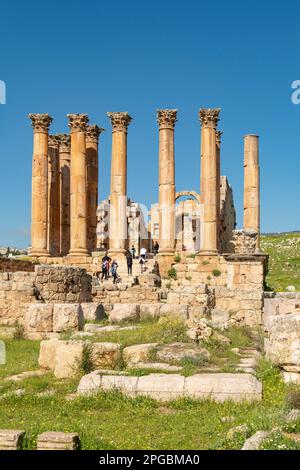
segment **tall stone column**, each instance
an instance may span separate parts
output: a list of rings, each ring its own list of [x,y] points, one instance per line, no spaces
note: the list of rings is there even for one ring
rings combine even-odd
[[[174,253],[175,249],[175,172],[174,149],[174,128],[177,117],[177,110],[173,109],[161,109],[157,111],[157,121],[159,125],[159,232],[160,236],[159,245],[159,249],[160,255]]]
[[[66,256],[70,249],[70,161],[71,143],[71,139],[70,135],[66,134],[59,134],[59,155],[60,177],[60,252],[61,256]]]
[[[30,114],[29,117],[31,119],[34,132],[33,147],[32,183],[32,203],[31,226],[31,245],[30,256],[46,256],[49,254],[47,250],[47,231],[48,209],[48,134],[49,128],[52,118],[47,114]]]
[[[200,254],[211,255],[216,255],[218,252],[218,217],[219,211],[217,198],[218,196],[217,168],[216,135],[216,128],[219,118],[220,109],[200,109],[199,114],[199,119],[202,125],[201,132],[201,190],[204,206],[203,235],[203,239],[201,247]]]
[[[60,180],[59,157],[59,141],[58,137],[54,135],[50,135],[48,141],[48,250],[51,256],[59,256],[60,252]]]
[[[216,175],[217,173],[216,179],[217,177],[217,202],[216,200],[217,206],[217,232],[218,248],[219,253],[220,251],[220,200],[221,186],[220,188],[221,182],[221,150],[221,137],[223,133],[222,131],[218,130],[216,132],[216,158],[217,168]]]
[[[99,136],[104,129],[99,127],[96,125],[88,125],[86,131],[86,147],[87,169],[87,189],[88,233],[88,248],[89,252],[95,251],[97,247],[97,237],[96,233],[97,227],[97,215],[98,193],[98,142]]]
[[[112,129],[112,145],[111,168],[110,212],[109,221],[109,252],[111,256],[117,256],[125,253],[127,245],[127,219],[126,215],[127,201],[127,129],[132,119],[127,112],[109,112],[108,115],[111,121]]]
[[[256,135],[246,135],[244,138],[244,231],[255,231],[260,233],[260,178],[259,155],[259,137]],[[258,236],[257,249],[259,249],[259,238]]]
[[[70,201],[71,209],[70,232],[70,248],[69,255],[72,256],[88,255],[87,242],[87,194],[86,171],[86,148],[85,135],[88,118],[86,114],[68,114],[71,137],[71,152],[70,175],[70,189],[71,197]]]

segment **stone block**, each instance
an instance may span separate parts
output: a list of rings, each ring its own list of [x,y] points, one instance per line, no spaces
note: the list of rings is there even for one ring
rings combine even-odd
[[[257,431],[256,433],[245,441],[243,446],[241,450],[259,450],[260,447],[263,442],[271,433],[268,431]]]
[[[208,350],[197,345],[189,343],[180,343],[178,342],[159,346],[156,355],[159,361],[170,363],[179,364],[185,359],[189,358],[200,362],[204,362],[210,358],[210,354]]]
[[[139,306],[136,304],[115,304],[112,310],[109,315],[109,322],[114,323],[131,321],[135,321],[139,320]]]
[[[289,315],[276,315],[272,317],[269,323],[269,332],[267,358],[274,362],[281,365],[293,365],[300,366],[300,314],[291,314]]]
[[[45,432],[37,436],[37,450],[79,450],[81,445],[79,437],[77,433],[53,432]]]
[[[65,304],[54,304],[53,313],[53,332],[64,332],[72,330],[82,330],[84,323],[83,312],[80,304],[69,304],[63,303]]]
[[[19,430],[3,429],[1,430],[0,431],[0,450],[19,450],[22,446],[23,441],[25,436],[25,431]]]
[[[92,321],[101,320],[105,318],[105,312],[102,304],[95,303],[91,302],[87,303],[82,303],[81,306],[83,314],[83,317],[85,321]]]
[[[253,375],[246,373],[208,373],[210,374],[204,373],[202,374],[197,374],[186,378],[185,391],[185,395],[190,397],[204,399],[212,399],[219,402],[230,400],[237,402],[246,401],[257,401],[262,399],[262,385]]]
[[[54,374],[58,378],[64,378],[75,377],[78,372],[78,367],[82,357],[84,342],[82,341],[59,341],[56,346],[56,352]]]
[[[143,344],[131,346],[124,348],[123,353],[123,359],[126,364],[134,364],[142,362],[146,362],[149,360],[151,353],[158,345],[158,343],[150,343],[146,344]]]
[[[41,341],[40,345],[40,349],[38,362],[40,367],[44,369],[47,369],[54,370],[56,362],[56,351],[57,345],[60,341],[57,339],[52,339],[50,340],[45,340]]]
[[[92,343],[92,361],[94,368],[99,368],[106,367],[115,368],[120,358],[121,354],[121,348],[120,344],[116,343],[108,342],[98,342],[96,343]]]
[[[187,319],[188,317],[188,307],[187,305],[177,304],[165,304],[161,306],[160,312],[160,316],[169,316],[180,317],[183,319]]]
[[[184,396],[185,377],[177,374],[148,374],[150,375],[139,377],[137,385],[137,395],[141,395],[148,396],[157,400],[162,401],[167,401],[175,399]]]
[[[140,319],[143,320],[148,319],[158,318],[160,314],[160,309],[162,304],[141,304],[140,307]]]
[[[220,308],[213,308],[211,312],[211,324],[213,328],[215,328],[223,330],[227,328],[228,328],[228,322],[230,317],[228,312],[227,311]]]
[[[24,326],[26,332],[49,332],[53,331],[53,305],[50,304],[36,303],[29,304],[29,305],[25,314],[25,322]]]

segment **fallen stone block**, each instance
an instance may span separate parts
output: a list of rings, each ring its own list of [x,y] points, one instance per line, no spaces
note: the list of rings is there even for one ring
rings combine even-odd
[[[257,401],[262,399],[262,385],[253,375],[244,373],[239,374],[231,373],[205,373],[203,374],[197,374],[186,378],[185,389],[185,395],[193,398],[204,399],[211,399],[220,402],[227,400],[231,400],[236,402],[247,401]]]
[[[139,305],[137,304],[125,304],[117,303],[119,304],[114,304],[114,306],[112,310],[109,315],[109,322],[112,323],[124,322],[131,321],[135,321],[139,320]]]
[[[92,361],[94,368],[98,368],[107,367],[115,368],[121,356],[121,345],[116,343],[110,342],[98,342],[96,343],[92,343]]]
[[[157,400],[162,401],[167,401],[175,399],[184,395],[185,377],[177,374],[150,374],[147,376],[139,377],[137,385],[137,395],[141,395],[148,396]]]
[[[65,304],[54,304],[53,313],[53,332],[64,332],[72,330],[82,330],[84,323],[83,312],[80,304],[69,304],[63,303]]]
[[[80,450],[80,441],[79,437],[77,433],[53,432],[45,432],[37,436],[37,450]]]
[[[183,304],[172,304],[168,303],[161,306],[160,311],[160,316],[169,316],[180,317],[184,320],[188,318],[188,306]]]
[[[58,341],[56,348],[54,375],[58,378],[64,378],[75,377],[78,372],[78,367],[81,360],[83,351],[84,343],[83,341]]]
[[[263,442],[270,434],[270,432],[266,431],[257,431],[256,433],[245,441],[243,446],[241,450],[259,450],[260,447]]]
[[[214,328],[223,330],[227,328],[228,328],[228,322],[230,318],[230,316],[228,312],[220,308],[213,308],[211,312],[211,326]]]
[[[187,359],[191,359],[195,361],[199,361],[201,363],[207,361],[210,357],[210,352],[206,349],[190,343],[173,343],[171,344],[163,345],[159,347],[157,351],[156,356],[159,361],[170,363],[180,364],[183,360]]]
[[[140,307],[140,319],[143,320],[150,318],[150,319],[157,318],[159,317],[160,313],[160,309],[162,305],[163,304],[141,304]]]
[[[83,314],[83,317],[85,321],[93,321],[100,320],[104,319],[106,315],[102,304],[92,303],[94,302],[90,302],[88,303],[82,303],[81,306]]]
[[[138,363],[130,363],[126,366],[130,369],[148,369],[157,370],[165,372],[180,372],[183,368],[180,366],[171,365],[166,363],[158,362],[140,362]]]
[[[23,441],[25,436],[25,431],[21,430],[20,430],[1,429],[3,430],[0,430],[0,450],[19,450],[22,446]]]
[[[24,328],[26,333],[49,332],[53,331],[53,304],[33,303],[29,305],[25,314]]]
[[[300,410],[298,409],[292,409],[288,414],[286,417],[286,421],[290,423],[296,422],[296,421],[300,420]]]
[[[40,345],[40,349],[38,362],[40,367],[44,369],[47,369],[54,370],[56,361],[56,348],[59,341],[58,339],[54,339],[50,340],[45,340],[41,341]]]
[[[148,344],[143,344],[131,346],[124,348],[123,353],[123,359],[126,364],[134,364],[142,362],[147,362],[149,359],[151,353],[158,345],[158,343],[146,343]]]

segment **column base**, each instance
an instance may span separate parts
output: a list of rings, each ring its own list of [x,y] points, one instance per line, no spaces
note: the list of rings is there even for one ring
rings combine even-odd
[[[67,256],[89,256],[89,253],[87,249],[79,248],[77,249],[73,248],[75,249],[70,249],[70,250]]]
[[[49,257],[50,255],[49,251],[45,249],[46,250],[34,249],[29,251],[29,256],[34,257]]]
[[[216,250],[201,250],[197,253],[197,257],[198,255],[201,256],[218,256],[219,254],[220,253]]]

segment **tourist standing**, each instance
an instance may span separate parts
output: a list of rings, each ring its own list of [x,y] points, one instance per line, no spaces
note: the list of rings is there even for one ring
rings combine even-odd
[[[113,260],[112,264],[111,265],[111,272],[113,279],[113,284],[115,284],[118,277],[117,271],[118,267],[118,265],[116,261],[117,260]]]
[[[159,245],[157,241],[154,243],[153,251],[154,255],[157,255],[159,251]]]
[[[136,251],[135,247],[133,246],[135,245],[132,245],[131,250],[132,258],[135,259]]]
[[[131,252],[128,250],[126,254],[127,267],[128,275],[132,275],[132,271],[133,259]]]
[[[139,262],[141,270],[141,274],[143,274],[145,265],[145,258],[141,255],[140,254],[139,261]]]
[[[145,262],[146,260],[147,250],[145,248],[141,248],[140,251],[140,258],[141,256],[144,260]]]

